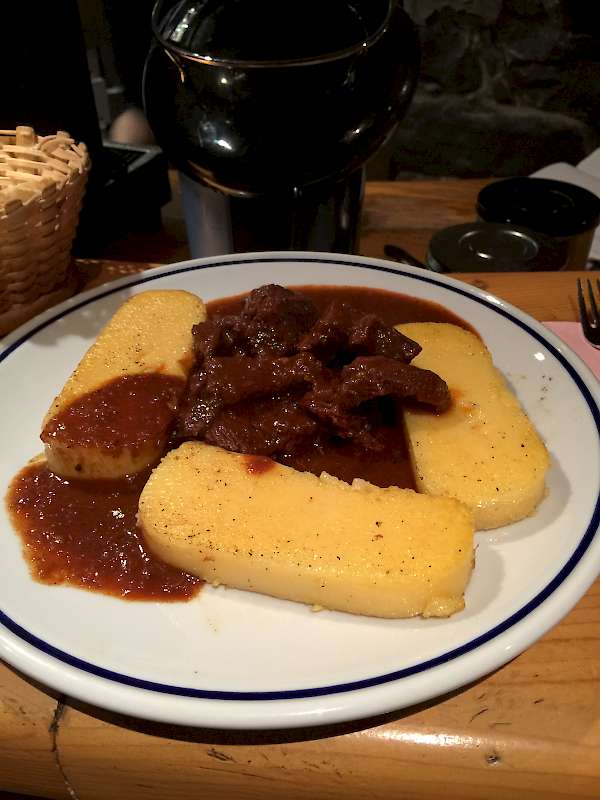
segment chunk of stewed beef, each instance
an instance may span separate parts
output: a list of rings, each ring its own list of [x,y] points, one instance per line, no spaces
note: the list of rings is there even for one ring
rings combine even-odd
[[[211,444],[233,451],[261,455],[273,455],[292,452],[308,441],[312,441],[319,431],[319,423],[301,407],[297,398],[292,395],[282,397],[254,400],[223,409],[207,428],[204,438]]]
[[[356,429],[356,420],[360,415],[360,406],[374,399],[389,396],[397,398],[410,398],[427,405],[438,411],[443,411],[450,404],[450,394],[444,381],[433,372],[381,356],[358,357],[329,380],[322,380],[303,396],[302,405],[309,413],[330,426],[342,437],[352,437]]]
[[[408,363],[422,350],[419,345],[393,328],[385,324],[373,314],[366,314],[345,303],[334,301],[306,335],[299,341],[298,350],[311,352],[326,363],[349,361],[357,355],[381,355]]]
[[[196,363],[175,427],[174,441],[196,437],[230,450],[272,456],[293,454],[294,450],[332,440],[351,441],[370,452],[382,447],[379,434],[390,407],[395,409],[398,399],[409,398],[440,412],[450,404],[449,388],[439,376],[408,363],[420,352],[420,346],[371,314],[366,314],[345,303],[332,302],[320,318],[312,301],[283,287],[269,284],[249,293],[239,314],[212,318],[194,327]]]
[[[208,428],[222,410],[251,399],[270,398],[298,389],[306,390],[316,383],[322,376],[324,369],[319,361],[309,353],[303,353],[287,357],[275,357],[264,355],[255,358],[240,355],[205,358],[200,369],[193,374],[176,428],[177,435],[181,437],[196,437],[205,435]]]
[[[245,302],[241,314],[245,337],[254,354],[269,353],[288,354],[296,351],[296,346],[300,338],[314,325],[318,318],[318,311],[311,301],[299,294],[277,285],[266,285],[251,292]]]

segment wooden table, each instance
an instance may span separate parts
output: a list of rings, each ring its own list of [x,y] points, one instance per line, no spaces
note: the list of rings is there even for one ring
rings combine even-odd
[[[495,673],[459,691],[420,706],[380,718],[344,725],[278,732],[247,733],[166,726],[123,717],[77,703],[53,693],[0,665],[0,792],[18,792],[51,798],[153,800],[203,798],[225,800],[326,799],[343,797],[347,800],[439,800],[556,800],[600,798],[600,579],[564,620],[526,652]],[[576,320],[575,273],[456,275],[461,279],[495,293],[540,319]],[[87,287],[145,267],[141,264],[86,262],[79,265]],[[389,238],[383,214],[376,241],[394,242],[407,248],[425,238],[427,225],[417,229],[406,226],[406,236]]]
[[[359,252],[364,255],[383,258],[385,244],[400,245],[420,260],[424,261],[431,236],[441,228],[474,220],[477,193],[491,181],[487,179],[375,182],[366,183]],[[172,263],[190,258],[187,241],[177,174],[171,172],[172,201],[163,209],[161,230],[132,231],[122,238],[107,245],[97,254],[100,258],[128,262],[143,262]]]

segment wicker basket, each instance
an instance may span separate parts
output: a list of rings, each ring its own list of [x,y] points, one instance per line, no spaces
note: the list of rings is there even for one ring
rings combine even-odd
[[[39,138],[31,127],[21,126],[13,131],[0,130],[0,336],[47,308],[73,294],[76,287],[76,277],[71,258],[71,249],[91,161],[84,144],[77,144],[64,132]]]

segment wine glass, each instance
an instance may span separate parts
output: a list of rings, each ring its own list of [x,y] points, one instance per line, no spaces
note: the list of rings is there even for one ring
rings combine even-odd
[[[187,222],[204,233],[195,254],[282,249],[356,252],[365,163],[393,131],[408,108],[416,81],[419,59],[418,39],[410,19],[394,0],[159,0],[153,11],[154,42],[147,59],[144,78],[145,110],[157,139],[173,164],[183,173],[184,200],[187,204]],[[218,241],[209,242],[211,232],[219,231]]]

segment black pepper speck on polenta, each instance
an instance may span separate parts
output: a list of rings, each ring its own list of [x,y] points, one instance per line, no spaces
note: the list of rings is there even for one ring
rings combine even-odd
[[[245,457],[199,442],[188,442],[166,456],[151,476],[140,498],[139,519],[149,549],[166,561],[210,581],[336,610],[381,617],[448,616],[463,608],[463,593],[473,567],[473,525],[471,512],[457,500],[420,495],[410,489],[380,488],[361,480],[348,484],[324,473],[319,477],[277,464],[261,474],[247,471]],[[218,469],[226,479],[216,490],[217,496],[207,496],[206,489]],[[386,530],[385,536],[373,537],[372,531],[378,527]],[[205,560],[209,551],[214,559]]]
[[[406,407],[403,411],[408,442],[419,492],[455,497],[473,509],[476,529],[490,529],[515,522],[531,514],[545,495],[545,476],[550,462],[545,445],[493,362],[490,353],[481,339],[471,332],[448,323],[407,323],[397,328],[420,344],[423,350],[414,360],[415,365],[435,371],[449,384],[453,398],[452,406],[441,415],[423,414]]]

